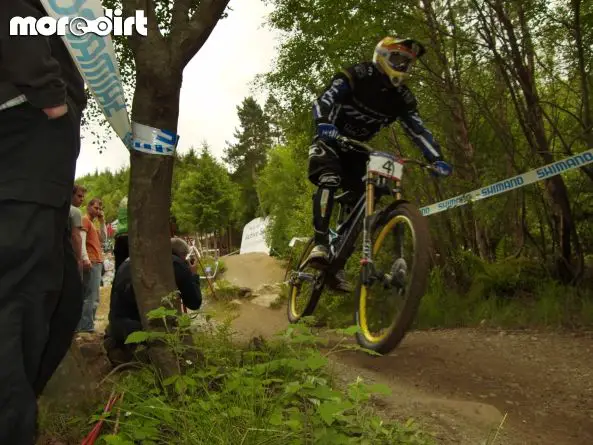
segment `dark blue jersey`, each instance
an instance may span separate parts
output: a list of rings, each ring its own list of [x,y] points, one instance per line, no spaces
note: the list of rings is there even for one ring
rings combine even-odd
[[[416,98],[407,86],[394,87],[387,84],[384,77],[371,62],[362,62],[334,75],[330,85],[317,99],[313,104],[313,114],[316,123],[333,123],[344,136],[361,141],[368,141],[384,127],[398,120],[408,135],[421,150],[430,163],[443,158],[439,145],[430,132],[424,125],[418,114]]]

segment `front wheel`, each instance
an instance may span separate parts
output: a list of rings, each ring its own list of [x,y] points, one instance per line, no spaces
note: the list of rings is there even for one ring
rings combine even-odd
[[[289,282],[287,312],[288,319],[290,323],[296,323],[303,317],[312,315],[317,305],[323,290],[325,282],[324,273],[317,270],[309,266],[306,260],[315,245],[313,237],[308,242],[296,265],[297,267],[290,271],[287,277]]]
[[[382,354],[392,351],[403,340],[417,313],[421,299],[426,291],[430,267],[430,256],[431,240],[427,221],[417,208],[408,203],[402,203],[389,213],[387,217],[378,219],[371,228],[371,232],[373,263],[372,262],[373,277],[370,282],[362,283],[362,272],[357,287],[358,306],[356,313],[356,320],[359,330],[355,336],[360,346]]]

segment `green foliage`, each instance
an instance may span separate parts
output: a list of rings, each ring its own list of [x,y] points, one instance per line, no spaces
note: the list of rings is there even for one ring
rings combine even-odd
[[[232,284],[223,278],[218,278],[213,285],[215,289],[215,295],[209,294],[212,296],[212,300],[221,301],[229,301],[237,299],[242,296],[242,289],[239,287]],[[207,283],[202,284],[203,291],[208,291],[209,289]]]
[[[235,131],[234,135],[236,142],[227,146],[224,159],[233,170],[232,177],[234,182],[241,188],[241,222],[245,223],[258,216],[260,207],[255,182],[259,173],[266,163],[268,151],[272,145],[274,137],[278,138],[277,120],[270,114],[270,110],[263,110],[253,97],[246,97],[237,109],[241,127]],[[266,105],[272,109],[271,111],[277,111],[277,104],[272,100],[268,100]]]
[[[179,229],[183,232],[193,233],[197,232],[208,233],[224,229],[237,220],[240,196],[225,167],[211,155],[208,147],[205,143],[198,154],[192,147],[187,154],[177,156],[172,183],[172,193],[173,199],[171,212],[175,216]],[[83,208],[93,196],[103,199],[106,221],[110,222],[117,218],[118,207],[122,198],[127,195],[129,180],[129,167],[114,173],[110,171],[98,172],[79,178],[76,182],[88,188]]]
[[[86,210],[86,206],[91,199],[97,197],[103,201],[106,222],[110,222],[117,219],[117,213],[120,201],[127,193],[129,181],[129,169],[121,169],[114,173],[110,171],[102,172],[97,172],[79,178],[75,182],[85,187],[87,190],[84,201],[81,207],[83,214]]]
[[[118,433],[108,433],[115,420],[112,416],[106,419],[106,432],[99,440],[99,444],[131,444],[140,441],[145,444],[209,444],[213,443],[272,444],[362,444],[375,445],[386,444],[427,445],[433,443],[430,437],[422,433],[410,422],[405,425],[384,421],[377,414],[372,403],[372,395],[389,394],[389,389],[382,385],[366,383],[360,378],[343,388],[335,385],[327,369],[329,355],[320,353],[317,346],[322,341],[305,325],[301,324],[290,327],[271,342],[238,350],[234,345],[227,323],[214,328],[203,330],[195,334],[195,342],[199,347],[199,359],[191,359],[186,350],[183,372],[162,380],[151,366],[121,378],[117,389],[126,395],[116,407],[120,412]]]
[[[239,198],[238,192],[232,183],[228,173],[224,167],[215,160],[205,147],[200,156],[180,181],[174,193],[172,208],[181,232],[192,233],[196,232],[211,233],[222,227],[227,227],[234,219]]]
[[[485,263],[476,256],[466,252],[461,256],[468,270],[467,288],[452,287],[444,269],[439,267],[434,268],[431,273],[429,288],[422,301],[416,324],[416,328],[441,327],[471,327],[483,325],[510,328],[543,327],[564,328],[583,328],[590,329],[593,324],[593,292],[590,288],[566,286],[554,281],[539,264],[524,258],[520,258],[492,263]]]
[[[271,150],[268,163],[261,172],[257,185],[262,202],[262,207],[267,214],[272,215],[272,219],[267,236],[272,248],[281,255],[286,255],[289,249],[288,244],[292,237],[308,236],[312,233],[311,222],[311,197],[314,189],[307,178],[302,165],[302,154],[300,157],[298,152],[307,151],[308,144],[304,137],[283,146],[278,146]]]
[[[388,34],[418,38],[427,44],[428,53],[416,67],[408,83],[416,96],[423,119],[442,146],[445,157],[454,164],[455,176],[434,185],[415,172],[406,173],[404,194],[419,205],[435,202],[518,174],[543,164],[541,141],[545,138],[551,154],[546,162],[593,147],[590,126],[593,119],[590,69],[593,34],[590,26],[591,6],[584,3],[503,2],[499,12],[507,15],[518,42],[519,58],[510,58],[509,38],[501,38],[508,33],[491,3],[476,0],[445,2],[400,2],[395,10],[388,2],[317,0],[267,0],[275,8],[269,17],[269,25],[283,34],[274,68],[260,78],[260,82],[294,117],[283,124],[286,140],[274,164],[260,179],[262,193],[282,187],[275,178],[292,178],[295,172],[301,171],[299,178],[304,180],[307,162],[300,154],[308,144],[312,123],[310,112],[311,102],[323,89],[336,71],[351,64],[371,59],[373,47],[380,38]],[[439,254],[447,258],[461,247],[479,253],[483,259],[498,260],[518,254],[556,268],[560,242],[558,212],[542,182],[468,207],[448,211],[429,218]],[[293,236],[306,236],[310,231],[310,204],[300,185],[284,192],[280,199],[268,193],[263,202],[277,222],[270,235],[277,251],[286,252],[286,241]],[[582,247],[585,254],[592,252],[591,196],[593,192],[593,169],[563,174],[579,240],[573,236],[572,248]],[[519,60],[531,60],[527,68],[535,81],[537,107],[524,96],[513,64]],[[525,122],[530,112],[542,115],[544,136],[537,142]],[[379,149],[391,149],[389,132],[384,131],[372,143]],[[457,267],[451,285],[466,287],[469,275]],[[398,137],[398,144],[406,157],[415,150],[407,139]],[[488,33],[495,35],[497,46],[488,46]],[[577,251],[570,259],[573,266],[579,263]],[[287,235],[279,233],[282,226],[287,226]],[[527,105],[533,110],[525,114]]]

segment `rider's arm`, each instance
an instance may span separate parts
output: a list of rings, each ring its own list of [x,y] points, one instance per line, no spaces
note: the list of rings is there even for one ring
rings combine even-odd
[[[417,101],[413,93],[406,85],[399,87],[399,92],[401,95],[404,111],[403,113],[399,113],[400,123],[409,137],[421,150],[425,158],[430,162],[434,162],[438,160],[443,160],[442,152],[439,144],[434,138],[431,132],[425,126],[418,113]]]
[[[443,159],[442,152],[438,143],[434,138],[432,134],[424,125],[417,112],[413,112],[402,116],[400,123],[408,135],[417,146],[421,149],[424,156],[429,162],[432,162]]]
[[[335,106],[351,93],[350,81],[348,77],[345,73],[338,73],[333,77],[332,82],[325,92],[318,97],[314,102],[312,107],[313,115],[316,124],[324,123],[328,123],[332,121],[331,116]]]

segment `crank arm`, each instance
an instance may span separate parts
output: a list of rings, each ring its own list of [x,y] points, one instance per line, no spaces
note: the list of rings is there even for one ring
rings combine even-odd
[[[296,284],[296,281],[306,281],[313,282],[315,281],[315,277],[313,274],[301,272],[293,272],[291,276],[291,281],[293,285]]]

